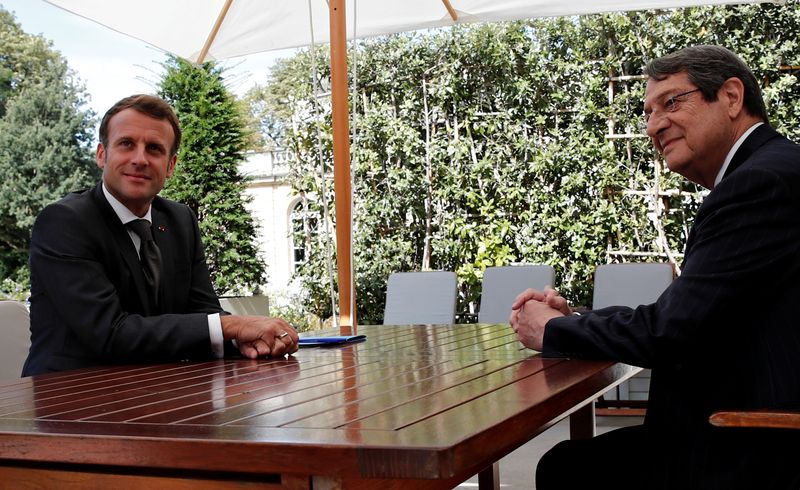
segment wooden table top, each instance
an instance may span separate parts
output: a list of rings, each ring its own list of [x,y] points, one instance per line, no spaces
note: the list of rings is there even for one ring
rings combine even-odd
[[[358,333],[367,335],[366,342],[336,347],[303,348],[290,359],[236,360],[99,368],[0,381],[0,460],[259,473],[333,474],[361,478],[403,478],[444,479],[473,474],[497,460],[630,374],[631,367],[607,361],[545,359],[520,345],[508,325],[473,324],[442,326],[359,326]]]

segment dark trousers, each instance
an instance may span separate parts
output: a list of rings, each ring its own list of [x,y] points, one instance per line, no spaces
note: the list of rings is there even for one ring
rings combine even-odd
[[[683,490],[800,490],[800,431],[773,429],[709,429],[709,444],[692,445],[692,434],[681,434],[674,437],[654,437],[643,425],[614,430],[590,439],[562,441],[542,456],[536,471],[536,490],[579,489],[652,490],[656,489]]]

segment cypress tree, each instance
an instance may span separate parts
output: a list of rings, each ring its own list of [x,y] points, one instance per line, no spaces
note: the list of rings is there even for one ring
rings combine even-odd
[[[165,73],[159,84],[159,94],[173,106],[181,122],[183,137],[175,173],[167,181],[162,196],[187,204],[197,215],[212,281],[219,294],[239,294],[257,289],[266,280],[265,263],[258,255],[256,223],[245,207],[249,200],[245,194],[246,180],[239,170],[239,166],[245,159],[249,136],[235,100],[224,85],[223,70],[211,61],[197,66],[177,57],[171,57],[164,63]]]

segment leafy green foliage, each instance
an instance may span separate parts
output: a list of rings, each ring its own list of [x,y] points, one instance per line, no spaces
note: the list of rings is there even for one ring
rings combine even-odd
[[[90,186],[99,179],[100,173],[94,162],[91,150],[93,122],[93,112],[84,109],[86,91],[74,78],[65,61],[44,38],[24,33],[11,14],[0,8],[0,245],[0,278],[4,278],[0,296],[19,297],[26,288],[28,281],[27,263],[31,228],[36,216],[43,207],[72,191]]]
[[[358,126],[351,153],[354,170],[354,245],[358,314],[362,324],[381,321],[387,276],[393,271],[435,269],[457,270],[460,286],[460,311],[473,311],[478,301],[483,272],[487,266],[544,262],[557,268],[557,286],[574,305],[590,305],[593,268],[607,262],[669,260],[678,263],[694,215],[703,197],[699,188],[667,170],[645,137],[637,137],[645,85],[641,69],[651,59],[692,44],[721,44],[740,54],[762,81],[773,125],[790,137],[800,137],[797,73],[800,23],[796,0],[783,5],[728,6],[649,11],[461,27],[417,34],[403,34],[362,42],[349,56],[357,60],[359,93],[350,101]],[[329,175],[331,168],[330,101],[314,97],[315,90],[325,93],[329,72],[326,53],[317,52],[318,79],[311,84],[311,55],[306,51],[276,67],[267,85],[251,93],[251,103],[259,103],[253,114],[271,129],[271,137],[298,156],[291,178],[295,190],[316,200],[310,206],[318,211],[322,186],[333,196],[331,178],[321,179],[318,144]],[[305,306],[322,317],[330,313],[325,270],[325,235],[310,243],[309,261],[298,274],[310,293]],[[613,97],[609,97],[609,80],[613,80]],[[608,138],[608,134],[627,134],[621,138]]]
[[[248,201],[245,194],[246,180],[239,172],[239,164],[244,161],[249,137],[244,125],[239,107],[225,87],[221,69],[211,62],[196,66],[173,56],[164,64],[165,72],[160,84],[159,94],[173,106],[181,122],[183,137],[175,173],[167,182],[161,195],[186,204],[194,211],[198,218],[212,281],[219,294],[238,294],[255,289],[264,282],[266,264],[258,255],[256,224],[246,208]]]

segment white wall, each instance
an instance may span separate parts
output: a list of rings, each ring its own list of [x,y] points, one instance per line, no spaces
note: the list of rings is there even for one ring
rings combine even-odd
[[[290,186],[284,181],[288,172],[287,153],[280,152],[252,153],[240,169],[242,173],[251,177],[247,192],[253,199],[248,208],[259,225],[259,246],[261,253],[267,264],[268,283],[264,292],[271,297],[283,294],[291,290],[289,283],[292,271],[292,259],[289,236],[289,213],[298,197],[292,195]]]

